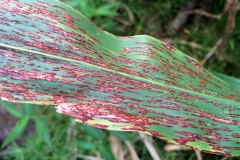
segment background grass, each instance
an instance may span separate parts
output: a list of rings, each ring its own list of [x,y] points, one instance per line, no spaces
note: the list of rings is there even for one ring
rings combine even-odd
[[[13,129],[15,124],[22,120],[22,124],[14,127],[21,131],[21,126],[28,125],[21,136],[17,139],[18,133],[10,136],[15,141],[0,151],[0,159],[18,159],[49,160],[82,159],[83,156],[101,157],[107,160],[114,159],[111,149],[111,145],[110,136],[117,137],[122,145],[122,149],[126,154],[125,159],[131,159],[131,154],[123,141],[129,141],[141,160],[151,160],[152,158],[138,133],[130,132],[118,132],[102,130],[77,123],[70,117],[62,115],[56,113],[54,107],[46,106],[23,105],[19,106],[14,104],[14,106],[2,102],[2,107],[8,109],[8,112],[1,111],[0,113],[5,115],[0,122],[0,127],[3,140],[9,132]],[[64,2],[78,10],[97,25],[109,32],[121,36],[126,36],[142,34],[149,35],[164,40],[171,41],[173,45],[185,53],[201,61],[222,35],[227,21],[227,15],[225,15],[219,20],[196,14],[190,15],[185,23],[176,34],[171,31],[171,26],[174,19],[190,0],[173,0],[169,1],[165,0],[148,1],[140,0],[123,0],[119,1],[115,0],[64,0]],[[220,46],[216,52],[207,62],[204,66],[205,68],[239,78],[240,78],[240,30],[238,26],[240,26],[240,12],[237,12],[236,19],[236,28],[228,36],[228,40],[225,46]],[[159,155],[163,160],[192,160],[196,159],[196,153],[192,150],[183,151],[185,150],[166,152],[163,147],[168,143],[153,137],[153,144]],[[221,13],[226,0],[204,0],[200,1],[196,0],[196,7],[215,14]],[[223,156],[209,154],[205,153],[201,153],[204,160],[220,160]],[[194,43],[201,46],[201,50],[181,42],[184,40],[188,43]],[[223,58],[223,59],[218,58],[220,53]],[[230,159],[239,159],[237,158],[227,158]]]

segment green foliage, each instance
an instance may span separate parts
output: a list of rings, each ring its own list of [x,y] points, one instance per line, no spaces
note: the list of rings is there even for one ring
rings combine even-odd
[[[1,106],[3,107],[9,112],[16,117],[21,118],[25,115],[24,114],[14,106],[9,103],[8,103],[4,101],[0,101]]]
[[[118,14],[115,9],[115,8],[119,6],[121,4],[117,1],[113,1],[110,3],[104,1],[88,0],[73,0],[69,1],[66,1],[66,4],[76,9],[90,19],[94,19],[95,20],[97,25],[102,28],[106,30],[111,30],[116,27],[117,23],[113,20],[109,21],[109,19],[113,19],[113,17],[118,15]],[[105,23],[102,23],[103,22]]]
[[[22,134],[28,123],[29,119],[28,117],[24,117],[22,118],[17,122],[15,126],[11,132],[5,140],[1,147],[2,148],[3,148],[8,144],[13,141]]]
[[[130,140],[130,138],[127,133],[126,135],[126,132],[116,131],[111,131],[110,129],[109,133],[110,131],[110,134],[119,139],[123,141]]]
[[[216,76],[223,80],[229,84],[233,87],[240,90],[240,79],[235,78],[230,76],[227,76],[227,75],[212,71],[210,72],[212,73]]]
[[[83,126],[85,130],[88,134],[89,135],[94,138],[99,140],[102,139],[103,139],[103,134],[101,130],[97,128],[87,125],[83,124]]]
[[[98,147],[99,150],[104,159],[109,160],[114,160],[114,157],[108,144],[104,144],[103,142],[103,144],[99,144]]]
[[[22,107],[23,113],[28,116],[31,116],[33,113],[34,106],[31,104],[25,104],[25,103],[21,105]]]
[[[39,137],[49,146],[51,146],[51,143],[49,131],[46,123],[45,119],[41,118],[36,118],[35,120],[34,118],[35,124],[35,128],[37,132]]]
[[[77,1],[73,0],[75,1],[71,1],[67,2],[68,5],[74,8],[76,8],[83,14],[88,18],[91,19],[94,17],[101,16],[116,16],[117,14],[115,10],[114,12],[114,8],[119,4],[116,2],[110,3],[104,2],[106,3],[99,3],[100,1],[88,0],[90,1],[81,0]]]
[[[77,143],[78,147],[83,150],[93,150],[97,148],[97,143],[86,141],[82,140],[78,140]]]
[[[4,101],[0,101],[1,106],[2,106],[10,113],[14,116],[18,118],[20,118],[13,129],[9,134],[8,136],[2,145],[2,148],[12,142],[21,135],[26,128],[29,121],[29,120],[33,120],[35,124],[35,129],[37,132],[40,138],[50,146],[51,144],[50,136],[46,122],[42,117],[38,116],[37,117],[34,115],[33,108],[37,106],[35,106],[31,104],[23,104],[21,105],[22,111],[19,110],[14,106]]]

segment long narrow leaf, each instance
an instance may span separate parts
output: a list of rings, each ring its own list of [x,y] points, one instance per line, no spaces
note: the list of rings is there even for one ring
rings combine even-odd
[[[16,124],[13,129],[3,143],[1,147],[2,148],[4,147],[13,141],[22,134],[28,123],[29,119],[28,117],[23,117],[23,118],[19,120]]]
[[[31,116],[33,112],[33,109],[34,105],[30,104],[22,104],[22,109],[24,113],[28,116]]]
[[[42,118],[38,118],[34,120],[35,122],[35,128],[39,136],[39,138],[40,136],[42,140],[48,144],[48,146],[51,146],[50,134],[45,120]]]
[[[101,130],[97,128],[89,126],[90,125],[83,125],[83,126],[85,130],[88,134],[89,135],[94,138],[96,139],[100,139],[98,140],[103,139],[103,134]]]
[[[226,82],[233,87],[233,88],[238,89],[240,90],[240,79],[238,79],[234,77],[228,76],[217,72],[211,71],[211,73],[220,78]]]
[[[14,106],[4,101],[0,101],[1,106],[3,107],[9,112],[16,117],[21,118],[25,115],[18,109]]]
[[[2,0],[0,4],[0,99],[16,102],[44,104],[55,104],[59,113],[75,116],[77,121],[104,129],[119,130],[140,131],[160,138],[170,142],[180,144],[197,149],[213,153],[225,155],[240,156],[239,148],[240,91],[233,88],[207,71],[195,60],[169,45],[154,38],[147,36],[117,37],[100,29],[78,12],[58,1],[38,0]]]

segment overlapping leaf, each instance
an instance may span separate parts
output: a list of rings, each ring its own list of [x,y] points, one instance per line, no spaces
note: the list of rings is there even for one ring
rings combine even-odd
[[[193,148],[219,154],[238,156],[240,147],[239,141],[240,133],[239,123],[240,109],[240,92],[208,72],[196,61],[169,45],[149,36],[117,37],[106,32],[97,27],[78,12],[58,1],[36,0],[1,0],[0,5],[0,96],[2,100],[27,103],[50,104],[56,104],[58,112],[76,117],[77,121],[104,129],[141,131],[168,141],[174,143],[185,145]]]

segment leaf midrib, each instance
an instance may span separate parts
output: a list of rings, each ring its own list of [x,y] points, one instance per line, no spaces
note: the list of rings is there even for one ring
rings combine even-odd
[[[221,97],[217,97],[212,95],[208,95],[198,92],[190,90],[185,90],[187,89],[182,88],[172,85],[155,81],[150,79],[148,79],[134,75],[130,75],[130,74],[118,71],[117,71],[99,66],[92,64],[76,60],[68,58],[62,58],[64,57],[54,55],[41,52],[37,51],[30,50],[22,48],[9,45],[2,43],[0,43],[0,47],[17,50],[23,52],[27,52],[40,55],[44,55],[44,56],[57,59],[66,61],[73,62],[86,65],[97,68],[99,68],[99,69],[111,72],[121,75],[131,78],[133,78],[137,80],[147,82],[153,84],[160,85],[158,86],[163,86],[169,88],[173,88],[177,90],[179,90],[185,92],[191,93],[202,96],[203,97],[207,97],[207,99],[211,99],[211,98],[223,100],[229,101],[237,103],[239,103],[238,101],[227,99],[225,99]]]

